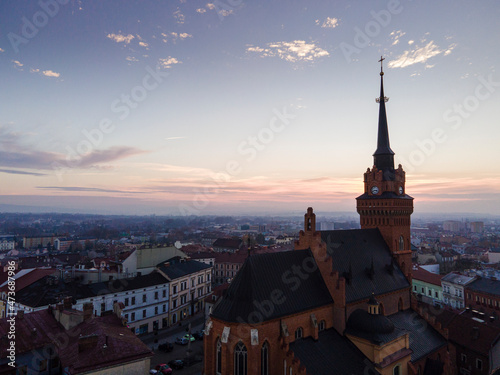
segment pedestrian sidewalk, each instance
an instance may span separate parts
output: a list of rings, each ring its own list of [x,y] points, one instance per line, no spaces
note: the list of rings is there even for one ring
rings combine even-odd
[[[152,332],[138,336],[144,343],[150,347],[154,344],[155,338],[158,339],[158,343],[164,342],[167,337],[177,334],[180,336],[182,336],[187,333],[186,331],[188,328],[190,322],[192,329],[196,326],[200,325],[204,323],[204,316],[202,312],[200,312],[188,318],[183,320],[179,323],[177,323],[169,327],[158,330],[158,334],[156,335]]]

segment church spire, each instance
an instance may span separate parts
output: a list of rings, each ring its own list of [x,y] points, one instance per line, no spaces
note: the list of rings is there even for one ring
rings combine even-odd
[[[382,64],[385,59],[381,56],[380,62],[381,64],[381,73],[380,71],[381,80],[380,97],[375,100],[380,104],[379,111],[378,136],[377,145],[377,149],[373,155],[374,157],[374,165],[380,170],[394,169],[394,153],[390,147],[389,137],[385,104],[388,100],[388,98],[384,96],[383,81],[383,77],[384,73]]]

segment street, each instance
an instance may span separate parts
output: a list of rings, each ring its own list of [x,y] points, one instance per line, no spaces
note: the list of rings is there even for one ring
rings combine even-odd
[[[177,359],[182,359],[185,363],[184,369],[174,370],[173,373],[187,375],[201,375],[203,367],[203,341],[197,340],[188,345],[183,345],[175,344],[175,338],[181,337],[187,333],[188,323],[192,324],[191,329],[191,333],[203,329],[203,316],[196,316],[184,321],[182,326],[175,326],[158,332],[158,335],[148,334],[141,337],[141,340],[153,350],[155,354],[151,359],[151,368],[153,368],[158,364],[167,363],[172,360]],[[158,350],[159,345],[168,341],[174,344],[174,351],[168,353]],[[186,361],[189,356],[191,365]],[[155,338],[158,338],[158,343],[154,343]],[[191,349],[191,353],[187,352]]]

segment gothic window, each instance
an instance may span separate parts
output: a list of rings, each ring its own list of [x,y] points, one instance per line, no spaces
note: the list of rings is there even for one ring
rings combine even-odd
[[[262,347],[261,352],[261,375],[269,375],[269,346],[267,342],[265,342]]]
[[[234,355],[234,375],[247,375],[247,350],[245,346],[242,342],[240,342],[236,345]]]
[[[303,330],[300,326],[295,332],[295,339],[299,339],[303,337]]]
[[[399,250],[404,250],[404,241],[403,236],[400,236],[399,241]]]
[[[401,367],[399,364],[397,365],[393,368],[393,375],[401,375]]]
[[[217,340],[216,349],[216,373],[217,375],[221,375],[222,371],[221,372],[222,364],[222,347],[220,339]]]

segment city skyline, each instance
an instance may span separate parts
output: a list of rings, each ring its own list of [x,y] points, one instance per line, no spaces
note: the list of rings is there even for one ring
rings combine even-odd
[[[303,212],[310,205],[321,211],[355,212],[355,197],[363,193],[362,173],[373,164],[377,130],[380,56],[384,56],[384,81],[391,146],[407,174],[406,192],[415,198],[415,213],[439,212],[493,214],[500,212],[500,167],[494,162],[500,158],[497,96],[500,79],[495,66],[499,53],[495,38],[500,28],[500,7],[492,1],[477,4],[448,2],[438,4],[411,1],[290,3],[233,1],[160,3],[49,0],[0,4],[0,65],[5,78],[0,117],[0,173],[3,179],[0,194],[0,207],[46,207],[61,210],[110,214],[183,214]]]

